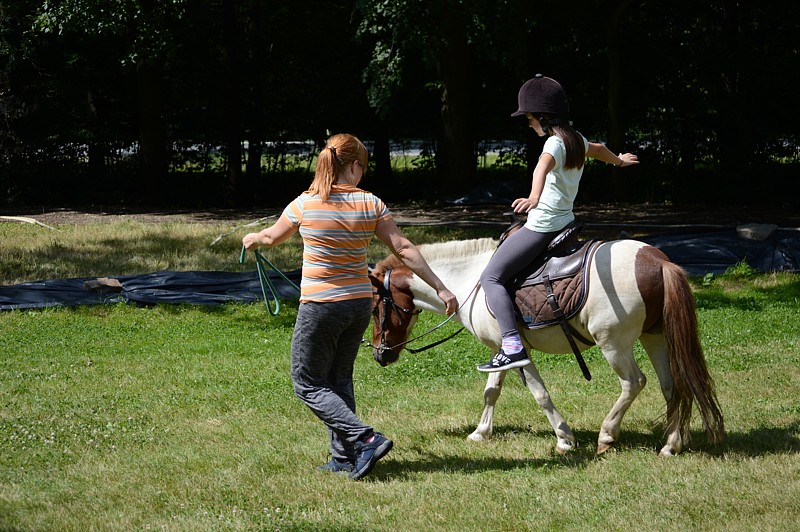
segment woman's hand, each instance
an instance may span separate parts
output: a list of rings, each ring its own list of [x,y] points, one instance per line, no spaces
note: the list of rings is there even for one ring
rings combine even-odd
[[[257,249],[259,246],[258,237],[259,239],[259,233],[248,233],[242,238],[242,243],[245,249],[249,251],[253,249]]]
[[[448,316],[458,311],[458,302],[456,297],[448,288],[444,288],[438,291],[437,290],[437,295],[445,305],[445,312]]]
[[[294,226],[289,223],[281,216],[275,224],[257,233],[248,233],[242,238],[242,243],[246,250],[250,250],[257,249],[261,247],[272,247],[281,244],[293,235],[298,231],[298,226]]]

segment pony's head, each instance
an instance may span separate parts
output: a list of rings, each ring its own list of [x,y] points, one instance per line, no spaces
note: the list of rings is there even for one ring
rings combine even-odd
[[[372,346],[374,359],[382,366],[386,366],[397,361],[419,312],[415,308],[408,282],[412,274],[410,270],[394,257],[390,256],[375,267],[370,273],[370,279],[373,286],[373,300],[372,304],[373,324]]]
[[[409,341],[409,337],[420,311],[415,304],[415,296],[418,303],[425,304],[425,294],[412,292],[414,274],[400,259],[392,254],[372,268],[369,275],[373,288],[373,331],[372,340],[373,356],[378,363],[384,366],[397,361],[402,350]],[[432,269],[443,279],[450,279],[456,286],[467,271],[476,271],[475,276],[481,271],[497,246],[498,241],[488,238],[466,241],[454,241],[420,245],[418,249]],[[444,307],[432,291],[429,295],[432,299],[426,308],[443,313]],[[475,282],[471,275],[467,275],[471,284]]]

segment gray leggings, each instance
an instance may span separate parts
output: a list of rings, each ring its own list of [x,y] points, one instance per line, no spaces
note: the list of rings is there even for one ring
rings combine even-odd
[[[549,244],[561,231],[539,233],[526,228],[522,227],[507,238],[497,250],[482,273],[480,279],[481,285],[486,293],[487,301],[499,324],[501,333],[504,337],[518,332],[514,303],[505,286],[510,279],[529,264],[546,249]]]
[[[371,298],[322,303],[308,302],[300,304],[293,334],[291,350],[291,376],[296,394],[329,429],[331,454],[337,461],[355,462],[355,443],[370,435],[374,429],[361,421],[355,414],[356,407],[353,386],[353,368],[363,334],[369,323],[371,312]]]

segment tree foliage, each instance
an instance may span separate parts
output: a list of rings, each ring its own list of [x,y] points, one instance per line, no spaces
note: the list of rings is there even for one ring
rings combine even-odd
[[[560,79],[569,94],[576,126],[591,139],[608,142],[612,150],[638,151],[643,165],[626,173],[590,164],[581,194],[596,200],[651,201],[785,201],[794,185],[798,161],[796,89],[783,78],[798,68],[798,6],[786,5],[780,10],[749,0],[716,0],[699,4],[685,0],[670,3],[630,0],[573,4],[552,0],[432,0],[352,0],[345,2],[254,0],[8,0],[0,5],[0,199],[6,205],[45,202],[161,202],[192,204],[279,202],[306,185],[308,164],[286,165],[293,141],[321,142],[328,132],[350,131],[366,139],[373,148],[375,171],[370,187],[388,195],[455,194],[492,179],[529,179],[512,160],[526,149],[534,161],[540,146],[521,120],[510,119],[520,84],[538,72]],[[391,175],[389,145],[420,138],[426,147],[409,172]],[[488,169],[478,164],[486,146],[501,139],[516,147],[504,148],[499,164]],[[770,176],[754,192],[751,180],[762,173]],[[295,157],[309,161],[316,148],[306,147]]]

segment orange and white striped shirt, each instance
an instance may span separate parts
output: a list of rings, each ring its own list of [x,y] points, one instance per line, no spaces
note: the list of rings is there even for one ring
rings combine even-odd
[[[328,201],[323,202],[318,195],[302,194],[286,207],[281,216],[288,223],[299,228],[304,244],[300,302],[327,302],[372,297],[372,288],[368,276],[366,257],[367,248],[379,223],[391,219],[391,214],[381,199],[352,185],[333,185]]]

